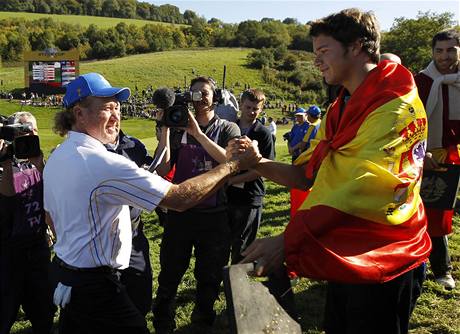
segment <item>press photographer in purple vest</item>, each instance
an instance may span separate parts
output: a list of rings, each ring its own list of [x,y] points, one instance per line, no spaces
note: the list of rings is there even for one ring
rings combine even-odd
[[[157,333],[171,333],[175,327],[175,308],[174,303],[177,289],[188,266],[193,251],[196,259],[194,272],[197,283],[195,307],[192,316],[192,323],[208,327],[212,325],[215,317],[214,303],[217,298],[222,277],[222,267],[227,264],[230,250],[230,231],[227,212],[227,200],[225,192],[221,185],[218,191],[188,210],[181,212],[174,210],[168,210],[160,252],[161,269],[158,280],[159,284],[153,307],[153,323]],[[163,130],[160,142],[170,146],[170,160],[163,161],[166,167],[160,165],[159,170],[169,171],[175,165],[175,171],[172,183],[183,182],[197,175],[202,175],[226,160],[225,151],[228,141],[240,135],[240,130],[236,124],[219,118],[214,111],[217,101],[216,90],[213,81],[205,77],[198,77],[191,81],[190,90],[193,96],[202,96],[198,99],[193,98],[194,116],[190,111],[187,129],[168,128]]]
[[[52,294],[48,276],[48,271],[50,260],[50,251],[47,239],[47,228],[43,206],[43,188],[42,173],[44,166],[43,156],[36,141],[39,137],[33,137],[28,135],[38,135],[36,118],[30,112],[18,112],[5,120],[0,129],[0,164],[2,168],[0,184],[0,297],[1,302],[0,315],[0,333],[9,333],[12,326],[15,321],[21,304],[27,318],[31,321],[33,333],[50,333],[52,327],[55,308],[52,302]],[[31,139],[34,144],[28,148]]]
[[[65,110],[56,115],[55,128],[58,133],[67,134],[66,140],[52,153],[44,170],[44,207],[56,232],[55,256],[51,265],[57,284],[54,294],[54,302],[61,307],[60,318],[60,333],[148,333],[145,320],[130,298],[120,280],[119,270],[129,267],[132,241],[132,229],[129,206],[151,212],[159,205],[166,208],[181,211],[189,209],[220,188],[231,174],[254,165],[260,160],[260,155],[255,147],[250,148],[251,152],[237,160],[224,161],[208,172],[178,184],[172,184],[156,174],[138,167],[136,163],[118,154],[108,151],[104,145],[116,141],[120,127],[120,101],[126,100],[130,94],[129,88],[112,87],[106,79],[97,73],[88,73],[81,76],[67,85],[64,101]]]

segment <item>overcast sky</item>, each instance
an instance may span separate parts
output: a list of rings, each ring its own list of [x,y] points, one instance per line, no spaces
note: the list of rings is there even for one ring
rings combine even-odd
[[[376,15],[380,23],[382,30],[389,30],[393,23],[394,19],[398,17],[415,18],[419,11],[425,12],[430,11],[436,13],[450,12],[454,14],[454,19],[459,23],[460,0],[446,1],[429,1],[425,0],[409,1],[405,0],[399,1],[387,1],[377,0],[365,1],[327,0],[319,1],[297,0],[280,1],[278,0],[251,0],[247,1],[239,0],[235,1],[217,0],[185,0],[161,1],[146,0],[156,5],[168,3],[178,7],[182,13],[187,9],[193,10],[199,15],[209,19],[215,17],[227,23],[236,23],[251,19],[260,20],[261,18],[268,17],[282,20],[287,17],[292,17],[303,23],[322,17],[345,8],[356,7],[365,10],[372,10]]]

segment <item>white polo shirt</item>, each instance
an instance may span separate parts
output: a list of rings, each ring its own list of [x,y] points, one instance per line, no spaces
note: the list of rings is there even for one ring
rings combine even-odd
[[[120,155],[110,152],[97,140],[85,134],[71,131],[68,138],[52,153],[44,169],[44,207],[53,220],[57,236],[55,251],[58,257],[69,265],[81,268],[89,268],[103,266],[122,269],[128,267],[131,252],[132,232],[129,205],[143,210],[152,211],[161,201],[169,190],[172,184],[158,176],[138,167],[135,163]]]

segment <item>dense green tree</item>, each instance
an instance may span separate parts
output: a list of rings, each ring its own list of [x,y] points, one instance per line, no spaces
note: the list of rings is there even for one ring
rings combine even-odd
[[[299,23],[297,19],[295,18],[285,18],[282,22],[282,23],[286,24],[290,25],[288,24],[298,25]]]
[[[248,65],[255,68],[264,68],[264,67],[268,68],[273,66],[275,62],[275,60],[272,49],[262,48],[262,49],[251,52],[248,56]]]
[[[119,4],[119,6],[118,17],[127,18],[135,18],[136,16],[136,0],[118,0]]]
[[[64,34],[57,38],[55,44],[58,49],[63,50],[69,50],[74,48],[78,48],[80,45],[80,39],[79,35],[75,32],[71,31],[73,32],[68,32]]]
[[[191,25],[192,23],[198,19],[198,15],[193,11],[189,10],[185,10],[183,14],[184,22]]]
[[[381,53],[388,52],[396,54],[401,58],[404,65],[414,72],[417,72],[427,66],[431,58],[431,39],[436,33],[453,25],[453,13],[447,13],[437,14],[429,12],[420,12],[415,19],[407,19],[403,17],[395,19],[391,28],[383,37],[381,49]]]
[[[183,18],[180,12],[178,7],[172,5],[166,4],[158,7],[160,18],[161,16],[161,21],[165,22],[176,23],[174,24],[184,23]]]
[[[249,21],[244,21],[239,24],[237,30],[235,38],[236,42],[238,46],[249,47],[253,47],[256,45],[256,41],[262,36],[264,32],[260,23],[254,20],[247,20]]]
[[[288,25],[287,27],[290,37],[291,35],[292,41],[288,48],[295,50],[303,50],[307,51],[312,52],[312,40],[309,34],[309,26],[307,25],[297,24],[299,25]]]
[[[104,0],[102,6],[102,14],[103,16],[112,17],[117,17],[120,10],[120,6],[118,0]]]
[[[32,49],[33,50],[43,50],[55,46],[54,44],[54,40],[55,38],[53,32],[50,30],[37,30],[39,29],[32,31],[29,35],[29,42]]]
[[[100,14],[102,10],[102,0],[85,0],[84,4],[84,8],[86,13],[86,15],[91,15],[93,16],[100,15]]]
[[[39,0],[37,1],[35,6],[36,12],[40,13],[44,13],[46,14],[51,13],[51,9],[49,5],[43,0]]]
[[[150,9],[151,5],[149,3],[145,2],[138,2],[136,8],[136,12],[138,17],[142,19],[145,19],[150,20],[151,18],[151,14]]]
[[[75,0],[62,0],[61,3],[62,3],[62,7],[66,9],[66,13],[75,15],[79,15],[83,14],[83,8],[81,4],[77,1]]]

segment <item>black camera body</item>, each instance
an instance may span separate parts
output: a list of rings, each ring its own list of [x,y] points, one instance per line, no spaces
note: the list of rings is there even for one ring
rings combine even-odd
[[[10,159],[14,156],[19,159],[27,159],[31,157],[35,157],[41,154],[39,139],[39,137],[31,134],[33,131],[33,126],[31,123],[17,124],[6,124],[2,122],[5,118],[0,119],[0,139],[4,139],[8,144],[6,153],[0,156],[0,161]]]
[[[163,124],[168,127],[187,127],[188,123],[188,115],[190,108],[190,104],[194,102],[198,102],[202,100],[202,96],[201,92],[195,92],[188,91],[180,93],[180,92],[175,94],[174,104],[164,110],[164,113],[162,121]]]
[[[283,139],[284,141],[288,141],[289,143],[290,137],[290,132],[285,133],[283,135]]]

